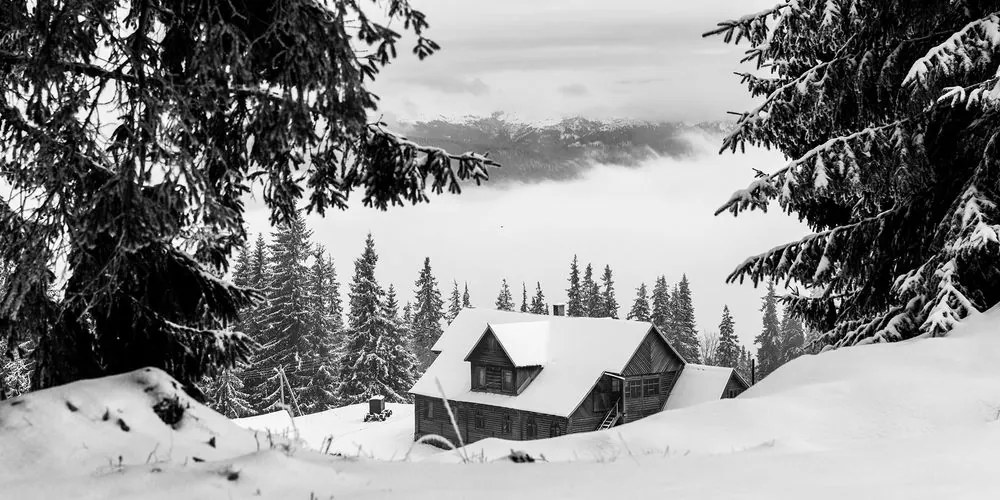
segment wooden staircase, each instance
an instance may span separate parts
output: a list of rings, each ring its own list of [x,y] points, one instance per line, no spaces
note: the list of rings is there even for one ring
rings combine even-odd
[[[599,430],[603,430],[608,429],[616,425],[622,416],[619,410],[619,404],[621,400],[619,399],[614,403],[602,422],[598,429]]]

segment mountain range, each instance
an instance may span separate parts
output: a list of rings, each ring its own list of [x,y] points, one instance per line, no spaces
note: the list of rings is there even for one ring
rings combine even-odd
[[[470,151],[487,154],[492,159],[500,163],[502,168],[491,171],[491,184],[515,181],[526,182],[575,179],[594,164],[609,164],[630,167],[657,157],[679,158],[693,153],[693,147],[688,138],[693,131],[721,137],[732,125],[730,121],[692,123],[619,120],[603,121],[579,117],[564,119],[552,123],[532,124],[510,119],[499,112],[487,117],[470,117],[459,120],[440,119],[397,124],[407,138],[424,145],[440,147],[454,153]]]

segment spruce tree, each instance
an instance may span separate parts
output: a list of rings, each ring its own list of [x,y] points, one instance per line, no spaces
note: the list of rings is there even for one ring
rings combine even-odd
[[[338,352],[340,332],[335,325],[331,314],[333,298],[331,282],[336,275],[321,245],[314,250],[313,264],[310,270],[309,283],[310,290],[308,331],[306,340],[307,350],[303,355],[303,368],[299,373],[299,380],[303,381],[302,393],[297,396],[301,410],[305,413],[314,413],[337,407],[336,391],[338,370],[335,365],[339,356]]]
[[[568,299],[566,311],[567,316],[586,316],[584,308],[583,293],[581,287],[577,256],[574,255],[571,265],[569,279],[569,287],[567,290]]]
[[[309,359],[312,348],[310,337],[312,333],[313,296],[307,262],[313,252],[309,240],[312,233],[306,226],[304,218],[299,214],[289,223],[278,227],[268,251],[270,258],[267,306],[261,319],[263,345],[253,365],[267,377],[259,391],[254,397],[259,399],[264,411],[272,411],[278,408],[284,391],[285,404],[291,404],[291,389],[297,398],[300,392],[310,384],[310,375],[303,367],[303,363]],[[276,370],[283,371],[291,387],[281,387],[281,379],[276,374]]]
[[[441,323],[444,318],[444,303],[437,282],[432,273],[429,257],[425,257],[423,266],[415,283],[415,296],[412,325],[413,347],[417,362],[417,371],[422,374],[430,364],[433,359],[431,348],[443,332]]]
[[[1000,142],[1000,77],[995,70],[1000,59],[1000,15],[996,1],[920,1],[887,0],[876,2],[797,1],[781,3],[770,9],[722,24],[710,34],[724,34],[726,42],[745,40],[750,44],[745,58],[767,71],[741,76],[751,95],[764,98],[753,110],[743,113],[722,147],[733,151],[748,144],[780,150],[790,161],[783,167],[758,178],[718,209],[736,214],[753,209],[766,210],[772,202],[806,222],[815,233],[747,259],[728,280],[786,280],[803,286],[785,298],[786,307],[813,328],[825,332],[821,342],[834,346],[903,340],[923,334],[934,336],[948,332],[961,320],[1000,303],[1000,188]]]
[[[469,308],[473,307],[471,301],[470,295],[467,282],[466,282],[464,286],[464,291],[462,299],[462,308]]]
[[[318,2],[309,0],[215,2],[106,0],[69,2],[4,2],[0,19],[0,92],[3,112],[0,140],[5,154],[0,171],[0,250],[16,270],[0,294],[0,336],[16,333],[20,340],[37,339],[35,384],[44,387],[151,366],[165,369],[182,383],[193,384],[247,358],[253,342],[230,327],[257,295],[226,280],[230,258],[246,242],[245,213],[251,186],[259,189],[273,225],[291,225],[304,196],[307,210],[321,214],[346,207],[352,193],[362,205],[385,209],[391,205],[427,202],[431,193],[459,192],[464,185],[485,180],[490,160],[475,154],[451,155],[439,148],[416,145],[373,121],[378,100],[369,87],[381,69],[395,59],[401,39],[414,40],[414,53],[420,60],[439,49],[426,35],[427,18],[405,0],[395,1],[377,16],[357,2]]]
[[[802,323],[789,311],[785,310],[783,316],[780,328],[781,345],[779,349],[782,363],[787,362],[797,357],[803,353],[805,349],[805,336]]]
[[[600,300],[601,305],[599,317],[604,317],[618,319],[618,312],[619,306],[616,299],[614,289],[614,284],[612,275],[612,271],[609,265],[606,265],[602,278],[603,289]]]
[[[249,402],[249,396],[244,390],[244,382],[238,368],[224,370],[210,381],[206,390],[207,404],[215,411],[229,418],[241,418],[257,414]]]
[[[448,314],[446,318],[449,325],[462,310],[462,298],[458,289],[457,280],[453,280],[453,290],[450,297]]]
[[[349,311],[347,329],[347,341],[340,362],[338,398],[342,404],[352,404],[364,402],[376,395],[382,395],[389,401],[403,402],[407,399],[406,392],[411,388],[398,385],[398,371],[389,365],[398,357],[397,347],[400,341],[395,322],[387,313],[385,292],[375,279],[375,268],[378,260],[372,236],[369,232],[362,255],[355,262],[355,271],[350,287]]]
[[[536,292],[531,301],[530,312],[534,314],[544,315],[548,315],[548,307],[545,301],[545,297],[539,282],[536,282]]]
[[[271,346],[270,339],[266,338],[265,318],[269,307],[268,302],[270,282],[270,269],[266,239],[263,233],[258,233],[250,255],[246,286],[263,294],[263,299],[242,309],[239,323],[237,327],[259,345],[248,358],[248,367],[233,371],[242,376],[244,390],[249,396],[249,402],[255,414],[264,412],[270,405],[265,403],[266,397],[271,391],[268,387],[267,379],[274,377],[274,368],[261,361]]]
[[[14,397],[26,393],[30,388],[30,377],[31,373],[27,343],[19,345],[9,344],[9,337],[5,335],[0,335],[0,400]]]
[[[689,362],[698,363],[700,358],[700,340],[696,329],[693,303],[689,283],[684,274],[676,287],[674,296],[672,300],[673,306],[673,339],[668,332],[668,339],[683,357]]]
[[[781,350],[782,344],[781,331],[777,311],[777,305],[778,299],[775,291],[773,282],[769,282],[767,292],[763,298],[763,302],[761,310],[763,313],[761,333],[756,337],[754,342],[759,345],[757,352],[758,365],[757,370],[758,378],[762,379],[783,363]]]
[[[739,366],[741,353],[741,347],[738,339],[735,333],[734,321],[729,310],[727,304],[723,310],[721,323],[719,329],[719,340],[715,356],[715,361],[718,366],[730,367],[735,368]]]
[[[411,326],[400,317],[397,296],[394,288],[391,284],[386,295],[385,308],[386,317],[392,321],[394,333],[388,338],[390,358],[388,369],[387,385],[392,388],[402,399],[398,402],[412,402],[408,392],[413,385],[419,368],[412,347],[413,340]]]
[[[581,316],[594,317],[600,317],[602,311],[600,290],[594,278],[592,265],[588,263],[585,269],[583,279],[581,283],[581,299],[582,305]]]
[[[670,291],[665,276],[661,276],[656,278],[654,287],[652,293],[651,304],[650,321],[668,337],[674,334],[670,329],[672,320]]]
[[[332,256],[326,255],[324,259],[325,269],[325,274],[327,279],[325,288],[326,302],[328,309],[328,313],[331,331],[335,332],[336,341],[334,345],[338,347],[343,343],[344,320],[343,309],[343,302],[340,293],[340,284],[338,279],[334,261]]]
[[[495,306],[497,310],[506,311],[513,311],[515,306],[509,287],[505,279],[502,280],[501,288],[496,301]]]
[[[650,309],[649,300],[647,296],[647,289],[645,283],[642,283],[637,290],[637,294],[634,302],[627,316],[627,319],[638,321],[650,321]]]

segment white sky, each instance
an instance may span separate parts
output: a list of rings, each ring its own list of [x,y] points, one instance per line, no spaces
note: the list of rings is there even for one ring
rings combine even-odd
[[[382,98],[386,114],[406,120],[507,111],[530,121],[580,115],[595,118],[612,117],[701,121],[722,118],[727,110],[742,110],[749,102],[732,75],[743,49],[723,44],[720,37],[700,38],[718,22],[772,6],[778,0],[559,0],[414,0],[414,5],[425,12],[431,25],[427,35],[439,43],[443,50],[421,62],[414,57],[403,57],[387,69],[374,89]]]
[[[615,273],[617,296],[624,318],[641,280],[651,287],[654,278],[663,273],[672,284],[685,272],[691,280],[699,330],[717,331],[723,305],[730,305],[742,341],[749,346],[760,329],[760,289],[723,283],[729,272],[747,257],[805,234],[803,226],[780,213],[712,216],[715,209],[752,179],[754,167],[769,172],[784,162],[775,152],[752,151],[745,155],[716,155],[719,144],[698,136],[699,156],[683,161],[663,159],[635,168],[599,166],[577,181],[467,189],[462,195],[435,197],[430,204],[379,212],[361,207],[309,219],[315,238],[333,254],[345,291],[367,232],[373,232],[380,257],[377,273],[384,285],[395,284],[402,301],[412,299],[413,283],[427,255],[446,298],[453,279],[469,283],[474,305],[493,306],[502,277],[507,279],[519,305],[521,281],[528,282],[529,296],[539,280],[550,303],[565,301],[569,263],[574,254],[600,268],[609,263]],[[386,117],[407,119],[484,114],[499,110],[530,120],[577,116],[703,121],[723,119],[725,110],[745,110],[751,103],[736,79],[740,49],[727,48],[719,39],[702,39],[699,35],[720,21],[771,6],[776,0],[626,1],[564,0],[415,0],[431,21],[430,35],[444,50],[422,62],[405,55],[384,73],[377,87]],[[248,213],[251,232],[268,231],[266,212],[255,202]]]

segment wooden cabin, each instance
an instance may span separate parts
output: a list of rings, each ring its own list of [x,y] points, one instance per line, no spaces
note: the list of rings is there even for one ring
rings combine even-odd
[[[410,391],[415,400],[415,439],[428,434],[438,434],[456,443],[469,443],[492,437],[514,440],[527,440],[604,429],[643,418],[668,408],[678,408],[709,400],[736,396],[748,387],[746,383],[733,369],[688,364],[651,323],[610,319],[536,315],[483,309],[465,309],[459,314],[432,348],[436,358]],[[458,439],[442,398],[442,391],[449,401],[462,440]],[[672,396],[680,389],[681,397]]]

